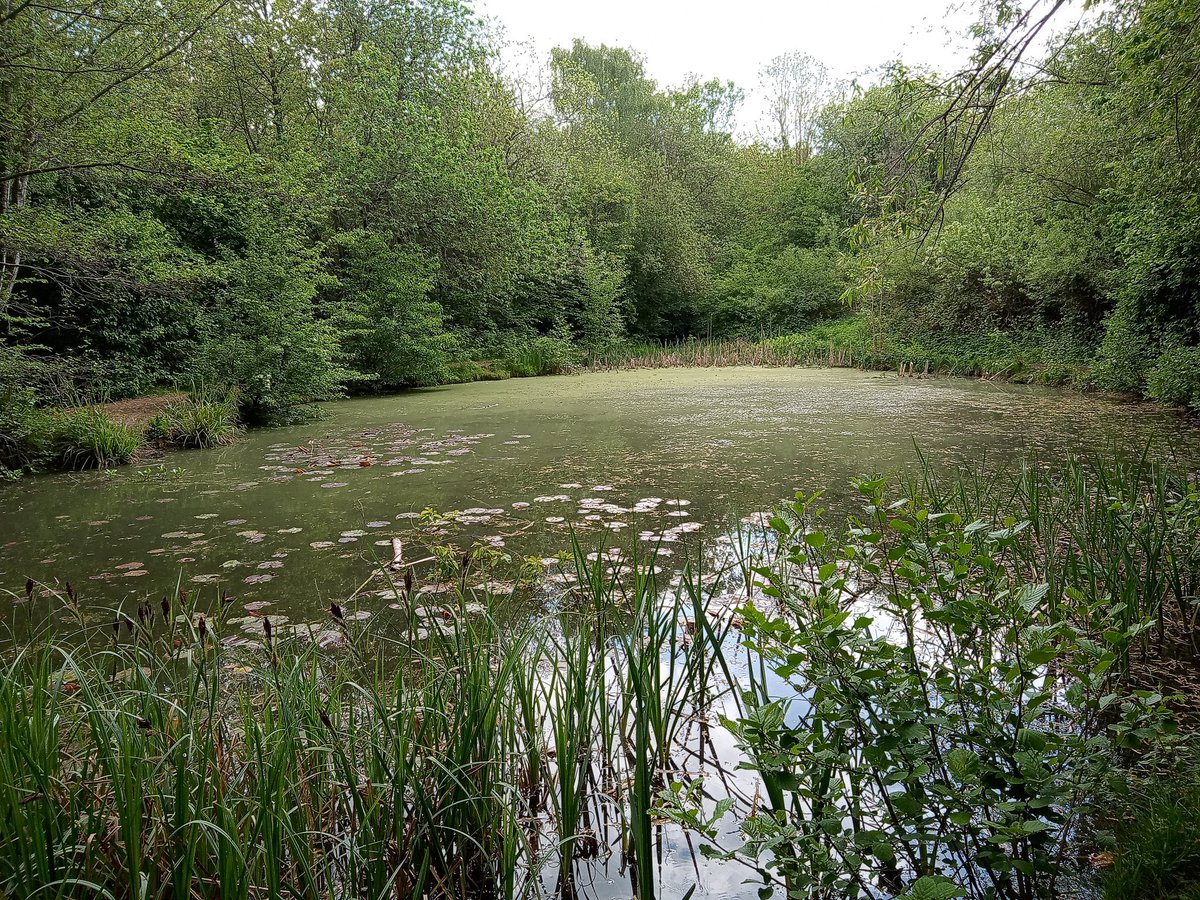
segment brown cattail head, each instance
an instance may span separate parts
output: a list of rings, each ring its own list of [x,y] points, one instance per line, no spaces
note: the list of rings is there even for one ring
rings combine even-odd
[[[461,570],[465,573],[469,566],[473,552],[469,549],[463,554],[461,565]]]
[[[135,624],[132,618],[127,616],[123,616],[126,626],[127,631],[130,635],[135,631]]]
[[[333,730],[333,724],[329,716],[326,711],[322,709],[319,712],[319,716],[322,723],[331,730]]]
[[[148,719],[140,718],[137,723],[137,726],[139,729],[148,730],[152,727],[151,723]]]
[[[198,622],[198,630],[201,644],[203,644],[206,640],[208,629],[205,617],[201,615]]]
[[[73,602],[75,602],[77,598],[75,590],[71,582],[67,581],[65,584],[65,591],[69,599]],[[31,583],[32,582],[27,582],[27,588]]]
[[[31,577],[26,579],[25,586],[26,599],[28,600],[32,599],[34,588],[34,582]]]
[[[160,605],[162,613],[163,621],[166,622],[170,619],[170,602],[167,596],[165,595],[161,598],[161,603]]]
[[[264,633],[267,645],[270,646],[272,641],[272,626],[269,617],[264,616],[263,623]]]
[[[331,602],[329,609],[331,615],[336,621],[341,622],[343,621],[343,611],[339,604],[335,602]]]
[[[119,615],[114,618],[114,621],[112,627],[115,638],[119,638],[121,621]]]
[[[414,579],[413,570],[411,566],[405,571],[404,582],[404,586],[406,594],[411,596]]]
[[[143,627],[145,626],[148,613],[148,605],[145,601],[138,603],[137,612],[138,620]]]

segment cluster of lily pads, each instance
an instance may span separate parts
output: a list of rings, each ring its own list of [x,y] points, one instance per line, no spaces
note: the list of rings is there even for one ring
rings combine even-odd
[[[705,527],[692,516],[689,499],[654,496],[624,496],[621,484],[577,481],[558,483],[556,491],[498,504],[438,512],[428,509],[380,509],[372,519],[354,527],[313,534],[313,524],[269,529],[246,518],[221,519],[217,512],[201,513],[161,534],[164,543],[88,576],[98,582],[155,575],[154,559],[169,563],[158,571],[173,581],[182,568],[181,582],[196,589],[213,588],[222,596],[236,595],[247,615],[231,621],[256,640],[272,604],[283,600],[274,596],[290,560],[309,553],[329,554],[340,559],[348,577],[361,585],[350,596],[377,610],[414,599],[393,583],[412,567],[417,583],[413,595],[431,597],[456,587],[500,593],[513,590],[511,582],[496,579],[477,564],[469,581],[442,578],[440,551],[490,552],[534,564],[546,585],[569,581],[573,567],[561,565],[566,554],[545,555],[569,548],[571,534],[609,535],[598,542],[614,545],[592,554],[590,562],[601,561],[609,575],[630,571],[633,543],[655,548],[658,557],[670,557],[672,546]],[[301,446],[279,443],[269,446],[261,469],[270,474],[260,482],[246,481],[219,490],[245,491],[265,482],[307,481],[327,490],[349,485],[355,472],[412,476],[469,455],[482,442],[499,437],[494,433],[442,433],[398,424]],[[500,440],[505,447],[521,445],[530,435],[518,433]],[[270,615],[278,628],[288,624],[285,614]],[[315,631],[315,640],[334,643],[338,638]],[[149,521],[159,517],[142,514],[136,521]],[[220,547],[228,558],[214,558]],[[365,607],[354,615],[369,615]]]

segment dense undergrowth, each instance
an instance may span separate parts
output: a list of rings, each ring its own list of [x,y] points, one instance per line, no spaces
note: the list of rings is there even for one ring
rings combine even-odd
[[[1188,817],[1195,810],[1193,696],[1184,699],[1159,663],[1196,660],[1200,493],[1185,477],[1141,460],[1024,469],[1001,477],[857,482],[860,510],[842,522],[821,514],[818,497],[798,498],[670,575],[654,552],[576,546],[563,559],[566,588],[548,588],[524,566],[520,600],[491,592],[502,556],[442,552],[434,570],[396,575],[394,605],[360,618],[358,598],[308,626],[279,625],[257,612],[249,647],[232,598],[181,595],[98,614],[70,588],[30,584],[13,605],[14,635],[0,670],[0,890],[17,897],[520,897],[585,895],[592,867],[605,866],[639,898],[656,897],[662,829],[683,829],[706,858],[743,868],[759,896],[1042,898],[1085,883],[1110,897],[1190,896],[1197,866]]]

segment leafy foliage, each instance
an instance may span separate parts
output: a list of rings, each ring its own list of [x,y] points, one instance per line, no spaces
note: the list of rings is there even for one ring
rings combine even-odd
[[[67,390],[6,386],[13,412],[2,428],[10,462],[34,462],[33,410],[202,384],[236,390],[246,423],[290,421],[309,403],[358,391],[392,390],[467,378],[563,370],[615,343],[767,337],[829,328],[868,332],[853,354],[857,365],[930,364],[935,369],[1090,385],[1195,405],[1189,354],[1200,344],[1197,90],[1195,0],[1126,0],[1054,43],[1044,65],[983,84],[891,64],[873,86],[835,91],[818,60],[786,53],[763,69],[775,112],[767,144],[735,141],[731,130],[743,91],[718,80],[658,85],[634,51],[579,42],[555,50],[536,79],[505,77],[490,29],[457,0],[328,5],[292,0],[268,9],[234,2],[107,0],[78,18],[40,4],[19,4],[4,16],[0,76],[0,347],[64,374]],[[978,31],[981,58],[992,51],[1015,11],[1002,3]],[[847,299],[859,315],[838,327]],[[111,35],[85,24],[112,20]],[[980,101],[963,109],[962,90]]]

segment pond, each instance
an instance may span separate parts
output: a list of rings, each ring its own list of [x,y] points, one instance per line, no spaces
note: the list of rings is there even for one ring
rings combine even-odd
[[[1074,452],[1158,442],[1158,449],[1200,447],[1194,426],[1167,410],[1044,389],[961,379],[916,379],[850,370],[725,368],[643,370],[469,384],[328,404],[325,418],[302,426],[249,432],[233,447],[170,454],[152,464],[98,472],[39,477],[0,487],[0,588],[23,593],[26,578],[52,585],[70,581],[85,602],[100,608],[175,590],[226,591],[244,603],[270,601],[276,613],[300,619],[352,595],[393,552],[392,538],[402,538],[407,562],[424,554],[412,538],[467,546],[476,540],[538,558],[567,549],[572,524],[589,543],[607,529],[610,541],[713,539],[745,516],[800,491],[824,490],[832,506],[848,496],[852,477],[913,467],[920,451],[937,467],[1002,465],[1032,453],[1048,461]],[[420,519],[427,508],[453,516]]]

